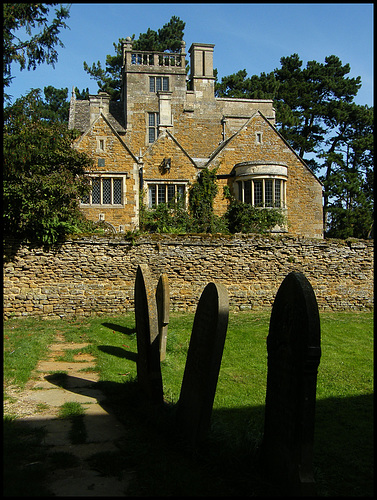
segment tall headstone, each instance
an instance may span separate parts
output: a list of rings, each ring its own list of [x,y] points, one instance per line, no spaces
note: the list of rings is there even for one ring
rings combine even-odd
[[[205,437],[210,427],[210,421],[227,330],[229,311],[229,302],[227,290],[222,284],[209,283],[205,288],[202,293],[196,310],[179,399],[177,406],[176,421],[178,430],[189,446],[194,447]]]
[[[159,336],[160,342],[159,344],[160,348],[160,359],[161,361],[165,360],[166,356],[166,352],[167,336],[169,319],[170,301],[170,295],[168,278],[167,274],[163,273],[160,277],[157,287],[156,292],[156,298],[158,317]]]
[[[155,294],[155,290],[152,284],[149,269],[146,264],[138,265],[136,276],[134,293],[135,311],[135,318],[137,338],[137,348],[138,352],[137,361],[137,373],[138,383],[142,391],[152,403],[159,403],[163,401],[163,389],[160,363],[158,318]]]
[[[285,277],[278,291],[273,305],[267,341],[268,363],[264,435],[261,448],[261,464],[270,481],[277,486],[282,494],[301,496],[314,496],[316,492],[312,461],[314,433],[317,373],[321,355],[320,338],[320,321],[316,298],[311,285],[302,273],[292,272]]]

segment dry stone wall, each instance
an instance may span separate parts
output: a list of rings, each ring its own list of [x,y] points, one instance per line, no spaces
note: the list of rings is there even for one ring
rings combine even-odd
[[[216,281],[225,285],[229,293],[230,311],[271,308],[278,288],[287,274],[293,270],[304,273],[314,289],[320,310],[371,310],[373,306],[373,242],[362,240],[345,241],[247,235],[238,235],[230,237],[212,235],[148,235],[129,241],[119,237],[108,238],[92,237],[70,240],[57,249],[48,251],[23,245],[16,249],[15,242],[4,244],[4,317],[37,316],[56,319],[69,316],[114,315],[134,311],[133,295],[137,265],[145,263],[149,265],[155,286],[162,272],[168,274],[172,311],[194,311],[204,287],[211,281]]]

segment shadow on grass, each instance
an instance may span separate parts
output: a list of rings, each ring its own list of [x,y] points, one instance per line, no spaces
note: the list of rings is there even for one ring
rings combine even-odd
[[[120,358],[128,359],[128,360],[136,362],[137,360],[137,353],[132,352],[119,347],[107,345],[100,345],[99,344],[98,349],[103,352]]]
[[[66,375],[58,380],[46,375],[48,381],[77,393],[92,396],[92,389],[99,389],[106,399],[98,401],[108,413],[116,416],[124,427],[124,437],[116,441],[119,451],[114,472],[132,470],[132,480],[127,491],[130,496],[279,496],[279,491],[273,490],[263,479],[258,466],[258,449],[263,434],[264,406],[252,407],[246,405],[239,408],[212,410],[211,431],[206,441],[193,453],[186,450],[180,438],[179,430],[175,426],[175,405],[152,406],[145,402],[139,393],[136,380],[120,383],[102,381],[86,384],[79,378]],[[373,394],[346,398],[332,398],[316,401],[316,424],[314,450],[314,470],[319,496],[373,496]],[[43,427],[47,424],[42,419],[33,423]],[[106,474],[111,474],[111,468],[107,463]],[[109,354],[120,355],[118,351],[109,350]],[[107,424],[104,420],[101,424],[105,430]],[[103,453],[103,462],[109,458]],[[100,417],[87,416],[94,420]]]
[[[126,334],[127,335],[131,335],[137,332],[135,328],[130,328],[116,324],[112,323],[108,323],[106,322],[101,324],[107,328],[111,329],[111,330]]]

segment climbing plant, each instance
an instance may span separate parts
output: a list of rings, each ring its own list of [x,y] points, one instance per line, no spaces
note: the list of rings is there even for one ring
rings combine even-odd
[[[228,186],[224,186],[224,198],[228,200],[229,206],[225,214],[221,217],[214,214],[213,203],[218,191],[216,169],[210,170],[206,168],[201,171],[197,180],[191,187],[189,191],[189,211],[177,200],[171,204],[162,203],[148,210],[142,201],[140,205],[140,228],[141,232],[165,233],[220,233],[224,234],[245,233],[265,233],[271,231],[276,225],[285,226],[287,221],[282,210],[275,208],[256,208],[247,203],[243,203],[235,199],[231,194]],[[140,201],[144,199],[144,194],[141,190]]]
[[[196,232],[204,232],[209,233],[218,232],[219,218],[214,215],[213,206],[213,202],[218,190],[216,179],[216,175],[217,169],[209,170],[206,166],[200,173],[196,182],[191,187],[189,191],[189,210],[194,222]]]

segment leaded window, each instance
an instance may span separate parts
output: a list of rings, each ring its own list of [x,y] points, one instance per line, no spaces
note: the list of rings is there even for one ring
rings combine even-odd
[[[175,204],[177,201],[182,203],[184,207],[185,205],[186,186],[182,183],[178,184],[172,183],[148,183],[148,204],[149,208],[154,208],[158,205],[163,203],[167,203],[171,206]]]
[[[86,205],[121,205],[123,196],[123,178],[117,177],[109,177],[106,176],[102,177],[95,177],[91,179],[91,193],[81,199],[81,204]]]
[[[148,113],[148,139],[149,143],[151,143],[155,142],[155,141],[158,136],[159,114],[160,113],[157,113],[151,112],[153,113]]]
[[[150,76],[149,79],[149,88],[150,92],[155,92],[163,90],[164,91],[169,91],[169,78],[167,77],[160,77]]]
[[[256,179],[249,179],[237,181],[238,187],[238,199],[243,202],[248,203],[256,207],[279,208],[285,208],[286,204],[285,197],[285,191],[286,181],[282,179],[270,178],[260,178]]]

